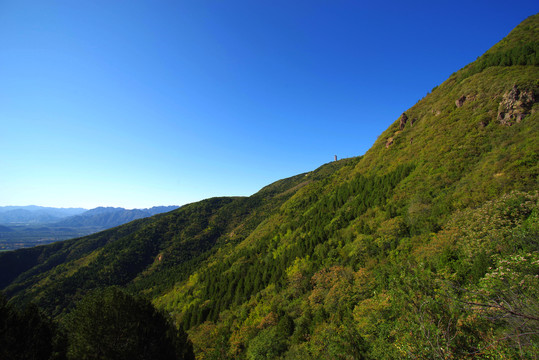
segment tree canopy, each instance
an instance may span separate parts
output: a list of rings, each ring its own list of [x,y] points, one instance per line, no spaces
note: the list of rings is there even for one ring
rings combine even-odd
[[[136,298],[115,287],[92,292],[80,301],[66,319],[69,339],[68,358],[83,360],[98,359],[108,360],[163,359],[194,359],[192,348],[184,332],[175,328],[162,313],[156,310],[150,302],[140,298]]]

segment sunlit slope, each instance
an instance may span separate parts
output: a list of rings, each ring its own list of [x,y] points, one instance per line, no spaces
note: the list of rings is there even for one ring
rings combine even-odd
[[[270,217],[230,254],[217,259],[211,268],[201,270],[211,282],[202,282],[200,290],[203,295],[215,280],[210,274],[214,273],[223,278],[222,287],[237,282],[233,289],[242,289],[242,275],[252,276],[252,282],[259,285],[244,290],[241,296],[233,294],[226,295],[228,288],[216,290],[215,301],[222,303],[231,298],[227,305],[240,303],[271,283],[283,281],[286,270],[298,258],[308,257],[317,267],[343,261],[337,245],[360,235],[371,236],[395,226],[396,236],[412,236],[439,231],[454,211],[481,204],[516,189],[526,191],[538,190],[537,176],[539,171],[539,123],[536,102],[522,120],[511,125],[502,125],[498,119],[498,110],[505,94],[512,92],[513,86],[538,95],[539,68],[535,66],[513,66],[509,67],[491,67],[460,82],[450,79],[405,112],[408,120],[401,130],[399,119],[386,130],[353,169],[346,168],[329,176],[322,182],[313,182],[304,187],[282,206],[281,211]],[[454,103],[464,95],[468,99],[459,107]],[[213,319],[217,318],[215,308],[209,305]],[[197,282],[191,282],[189,286],[196,287]],[[200,302],[206,301],[207,297],[201,296]],[[391,248],[398,244],[387,244]]]
[[[168,288],[177,281],[183,279],[217,248],[229,247],[242,240],[267,216],[277,210],[279,206],[303,186],[322,177],[340,167],[355,163],[355,158],[325,165],[309,176],[303,174],[273,183],[251,197],[214,198],[191,204],[172,212],[137,221],[86,237],[38,247],[0,254],[0,281],[6,295],[19,302],[35,301],[48,312],[54,315],[60,314],[86,293],[89,289],[113,285],[130,286],[145,292],[156,293]]]
[[[398,206],[402,209],[412,206],[422,208],[423,216],[433,224],[444,222],[443,216],[453,210],[469,206],[477,206],[486,200],[515,189],[537,190],[539,140],[536,135],[539,126],[536,100],[524,111],[522,120],[509,125],[502,125],[498,117],[505,96],[511,93],[514,87],[537,98],[539,66],[513,66],[509,67],[490,67],[457,83],[455,75],[437,88],[405,113],[408,120],[402,129],[398,120],[382,134],[357,166],[358,172],[370,174],[393,168],[402,163],[415,163],[416,169],[401,186],[394,199],[404,201]],[[455,103],[460,99],[465,99],[460,107]]]
[[[222,331],[230,337],[224,347],[230,356],[249,356],[249,344],[263,342],[283,343],[277,354],[289,353],[314,347],[312,336],[321,336],[317,341],[326,341],[321,334],[326,328],[341,334],[334,341],[348,342],[346,336],[361,338],[360,325],[368,317],[351,315],[364,302],[371,305],[374,314],[389,305],[390,295],[385,299],[374,294],[388,291],[395,282],[393,276],[408,276],[398,271],[399,261],[406,262],[412,283],[422,250],[432,252],[434,261],[444,262],[444,256],[457,256],[461,251],[471,255],[457,260],[459,268],[443,268],[455,278],[476,281],[495,263],[493,256],[494,247],[507,256],[518,248],[535,249],[527,242],[520,244],[505,233],[512,225],[515,229],[536,221],[537,196],[533,195],[538,188],[539,141],[538,130],[539,68],[537,64],[536,47],[538,15],[526,21],[505,40],[471,65],[453,75],[395,121],[353,168],[347,167],[328,175],[324,180],[307,184],[282,206],[280,211],[268,217],[239,246],[214,255],[204,267],[197,269],[190,278],[156,300],[156,304],[176,316],[178,322],[191,329],[195,343],[199,341],[200,352],[217,345],[206,338],[211,332]],[[461,212],[475,208],[502,211],[506,200],[512,204],[526,201],[529,207],[501,224],[491,219],[494,223],[485,236],[515,243],[515,248],[509,249],[494,241],[486,248],[466,248],[469,240],[462,234],[462,243],[439,245],[436,250],[429,248],[433,235],[446,240],[446,228],[464,222]],[[298,337],[287,341],[273,333],[283,322],[293,323],[291,334]],[[313,319],[317,302],[333,291],[332,304]],[[358,278],[369,274],[368,287],[354,291]],[[526,225],[519,239],[534,237],[533,225]],[[515,190],[524,191],[508,200],[503,197]],[[484,58],[498,53],[498,49],[504,53],[491,61]],[[342,333],[344,324],[351,326],[350,334]],[[475,256],[484,260],[479,264],[470,263]],[[341,350],[345,354],[356,350],[343,346]],[[349,282],[335,284],[340,276]],[[478,209],[470,218],[480,218]],[[344,300],[335,299],[338,293]],[[331,309],[339,314],[336,319]],[[310,356],[321,356],[314,351]]]
[[[440,230],[454,211],[483,204],[513,190],[532,191],[538,189],[537,176],[539,172],[539,114],[539,67],[534,65],[489,66],[470,76],[462,76],[473,64],[456,73],[404,113],[407,120],[398,119],[380,136],[373,146],[357,163],[354,168],[346,167],[327,176],[324,180],[307,184],[281,207],[281,211],[266,219],[233,253],[238,255],[226,255],[214,264],[220,264],[227,258],[227,273],[233,273],[233,256],[246,263],[229,278],[240,279],[246,267],[265,268],[254,260],[264,253],[271,255],[270,263],[281,257],[280,261],[288,265],[297,257],[319,256],[321,262],[329,262],[330,249],[322,251],[317,255],[313,252],[316,245],[340,238],[344,235],[371,234],[388,226],[388,222],[400,224],[402,234],[412,236]],[[480,62],[489,54],[525,46],[537,38],[538,16],[528,19],[505,39],[476,61]],[[530,100],[524,101],[516,95],[513,120],[509,124],[498,117],[507,110],[504,102],[515,89]],[[274,280],[283,277],[269,270]],[[251,248],[256,249],[249,253],[244,252]]]

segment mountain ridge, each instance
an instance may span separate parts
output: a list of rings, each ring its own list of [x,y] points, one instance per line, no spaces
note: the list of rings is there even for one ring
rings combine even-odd
[[[123,208],[101,207],[89,210],[81,209],[66,210],[61,208],[44,208],[36,206],[29,207],[12,207],[4,208],[4,212],[0,212],[0,221],[6,220],[6,226],[0,226],[0,250],[10,250],[47,244],[68,239],[77,238],[121,225],[137,219],[148,217],[161,213],[175,210],[178,206],[157,206],[145,209],[136,209],[128,210]]]
[[[19,223],[32,223],[37,224],[51,222],[59,220],[62,218],[79,214],[88,210],[81,208],[63,208],[45,207],[33,205],[27,206],[0,206],[0,224]]]
[[[160,213],[174,210],[178,208],[178,206],[156,206],[151,208],[139,209],[133,209],[129,210],[121,207],[98,207],[68,218],[62,220],[55,223],[54,226],[60,227],[64,226],[71,227],[92,226],[104,228],[111,228],[135,220],[146,217],[149,217]]]

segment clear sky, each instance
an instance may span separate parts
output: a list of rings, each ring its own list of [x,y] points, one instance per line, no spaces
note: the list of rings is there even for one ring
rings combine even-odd
[[[364,154],[377,138],[402,113],[450,75],[485,52],[525,18],[539,12],[538,0],[510,2],[497,0],[460,2],[450,1],[252,0],[124,1],[79,0],[0,0],[0,205],[33,205],[64,207],[122,206],[128,208],[183,204],[215,196],[250,195],[273,181],[311,170],[333,159],[335,154],[341,158]]]

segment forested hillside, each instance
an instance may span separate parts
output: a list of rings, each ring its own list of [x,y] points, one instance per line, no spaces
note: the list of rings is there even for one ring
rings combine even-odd
[[[62,324],[71,310],[89,290],[117,285],[134,294],[142,294],[173,318],[176,325],[188,333],[198,359],[387,359],[536,358],[539,351],[539,150],[539,60],[539,14],[529,18],[483,56],[456,73],[396,119],[364,156],[327,164],[312,172],[279,181],[246,198],[213,198],[94,235],[47,246],[0,254],[0,285],[13,304],[33,302]]]
[[[301,187],[324,176],[338,168],[354,162],[350,160],[325,165],[309,176],[305,174],[282,180],[268,186],[249,198],[213,198],[185,206],[172,212],[134,221],[126,225],[82,238],[64,241],[49,245],[0,254],[0,284],[7,296],[16,295],[14,301],[34,300],[50,314],[58,315],[68,309],[89,289],[114,285],[128,285],[156,292],[170,288],[176,281],[186,278],[202,261],[219,248],[233,246],[263,221],[266,216],[274,212]]]

